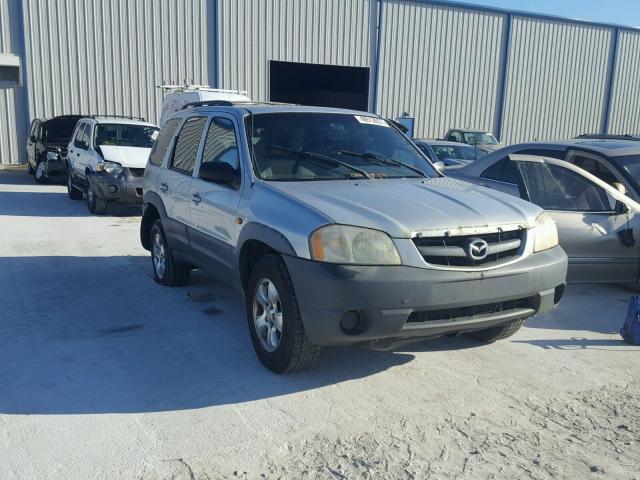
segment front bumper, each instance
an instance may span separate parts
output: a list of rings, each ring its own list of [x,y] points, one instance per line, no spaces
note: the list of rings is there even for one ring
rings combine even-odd
[[[414,337],[432,337],[487,328],[550,310],[559,300],[563,292],[567,270],[567,256],[559,246],[546,251],[534,254],[516,263],[490,271],[449,271],[403,266],[353,266],[326,264],[289,256],[284,257],[291,276],[306,332],[311,342],[320,345],[348,344],[375,340]],[[345,334],[339,322],[347,312],[357,312],[359,324],[355,330]]]
[[[53,176],[65,176],[67,173],[67,162],[66,158],[60,156],[57,158],[46,158],[46,176],[50,177]]]
[[[90,173],[89,180],[93,185],[95,194],[102,199],[127,204],[142,204],[142,186],[143,176],[136,176],[131,173],[130,170],[125,168],[123,173],[117,176],[102,172],[98,173]]]

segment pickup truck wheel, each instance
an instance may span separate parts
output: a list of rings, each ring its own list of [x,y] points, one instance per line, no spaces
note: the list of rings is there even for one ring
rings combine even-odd
[[[83,196],[83,192],[74,186],[73,181],[71,173],[69,171],[67,178],[67,189],[69,198],[73,200],[81,200]]]
[[[41,161],[37,163],[37,164],[34,177],[36,183],[40,184],[44,184],[45,183],[47,179],[46,172],[46,163],[47,162]]]
[[[469,333],[466,335],[478,341],[485,343],[490,343],[507,338],[515,334],[520,329],[524,322],[524,319],[519,319],[500,326],[494,327],[487,329]]]
[[[150,235],[151,257],[155,281],[162,285],[173,287],[185,286],[189,281],[191,269],[190,265],[179,264],[175,262],[172,251],[168,246],[163,228],[160,220],[156,220],[151,230]]]
[[[309,367],[318,356],[320,348],[310,343],[306,335],[292,282],[283,259],[278,255],[267,255],[258,260],[251,272],[245,296],[246,300],[248,325],[254,349],[261,362],[269,369],[277,373],[287,373],[304,370]]]
[[[107,210],[108,206],[107,200],[99,198],[94,189],[92,184],[89,183],[87,191],[87,205],[89,210],[92,214],[101,215],[105,214]]]

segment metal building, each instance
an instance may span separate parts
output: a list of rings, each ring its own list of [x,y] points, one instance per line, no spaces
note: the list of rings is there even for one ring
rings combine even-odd
[[[449,127],[470,127],[492,131],[506,143],[537,139],[570,137],[583,132],[640,133],[640,30],[437,0],[0,0],[0,163],[23,163],[25,140],[30,120],[66,113],[131,114],[158,121],[162,93],[155,85],[185,81],[247,91],[253,99],[354,107],[395,118],[405,112],[416,119],[415,134],[421,137],[440,137]]]

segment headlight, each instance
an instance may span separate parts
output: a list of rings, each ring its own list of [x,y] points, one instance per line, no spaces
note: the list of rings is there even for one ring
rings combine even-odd
[[[123,172],[123,167],[119,163],[106,161],[105,162],[101,162],[97,164],[96,169],[98,172],[102,172],[114,175],[117,175]]]
[[[546,212],[540,215],[536,220],[536,223],[534,231],[534,252],[540,252],[554,247],[558,245],[558,234],[555,220]]]
[[[309,240],[312,259],[325,262],[347,264],[382,265],[400,265],[401,261],[399,254],[391,238],[385,232],[363,228],[339,225],[331,225],[321,228],[312,233]]]
[[[50,160],[56,160],[60,157],[60,153],[56,151],[48,150],[46,154],[47,154],[47,159]]]

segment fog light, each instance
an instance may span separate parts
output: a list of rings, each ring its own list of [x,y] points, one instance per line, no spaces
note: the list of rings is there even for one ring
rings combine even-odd
[[[355,311],[350,311],[343,315],[340,321],[340,327],[343,332],[347,334],[355,334],[358,329],[360,325],[360,316],[359,312]]]
[[[110,185],[108,188],[109,192],[112,193],[116,193],[118,189],[118,187],[114,185]]]

